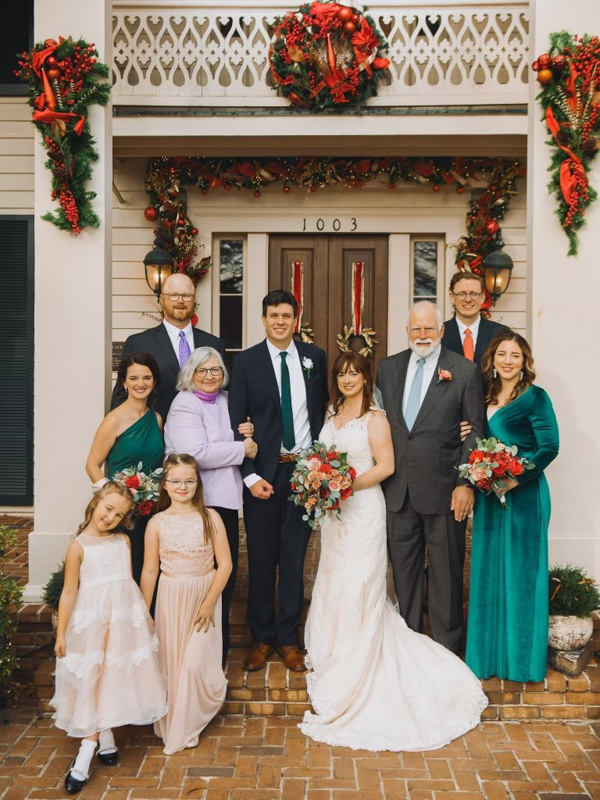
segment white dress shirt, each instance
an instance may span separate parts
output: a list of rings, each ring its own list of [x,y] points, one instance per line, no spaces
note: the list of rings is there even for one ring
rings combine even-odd
[[[307,403],[306,386],[304,378],[300,356],[293,340],[287,348],[283,351],[272,344],[267,339],[266,344],[271,357],[279,391],[279,396],[281,401],[281,353],[286,351],[288,355],[286,361],[290,377],[290,384],[294,429],[295,446],[289,451],[281,444],[281,453],[293,452],[298,453],[312,444],[312,438]],[[244,477],[244,483],[249,488],[261,478],[256,472]]]
[[[182,329],[183,330],[188,344],[190,348],[190,352],[193,352],[195,348],[193,332],[193,328],[191,322],[183,329],[178,328],[165,320],[163,320],[163,324],[168,334],[174,349],[178,361],[179,363],[179,335]]]
[[[464,348],[465,333],[468,327],[471,332],[473,340],[473,346],[475,350],[477,343],[478,330],[480,325],[481,317],[479,314],[475,322],[470,325],[466,325],[461,321],[457,314],[456,320],[462,343]]]
[[[441,344],[436,350],[427,357],[423,366],[423,378],[421,392],[420,404],[421,406],[432,379],[437,372],[437,365],[439,360],[441,349]],[[404,391],[402,409],[404,414],[411,388],[418,366],[417,361],[422,357],[418,355],[413,351],[411,354],[407,371]]]

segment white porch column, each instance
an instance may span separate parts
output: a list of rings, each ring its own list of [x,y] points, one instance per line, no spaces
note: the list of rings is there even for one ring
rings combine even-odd
[[[89,119],[100,158],[94,165],[89,189],[98,193],[93,205],[101,221],[101,227],[74,237],[39,218],[54,206],[50,198],[50,172],[44,167],[45,155],[37,132],[35,147],[35,302],[34,499],[35,517],[34,530],[29,539],[29,582],[25,597],[26,601],[35,601],[49,574],[61,560],[91,495],[84,465],[94,432],[105,413],[108,398],[111,316],[111,242],[112,109],[92,106]],[[84,5],[78,0],[36,0],[34,41],[71,36],[96,43],[101,62],[111,62],[110,6],[109,0],[86,0]]]
[[[600,400],[600,371],[598,367],[598,307],[600,295],[600,271],[598,267],[598,232],[600,228],[600,203],[596,202],[586,213],[587,223],[580,231],[579,256],[567,258],[568,241],[554,212],[556,200],[547,193],[550,148],[544,143],[548,137],[539,104],[534,100],[540,86],[531,72],[530,83],[528,153],[528,236],[530,331],[539,384],[549,392],[557,414],[561,438],[561,454],[547,471],[552,497],[552,516],[550,530],[550,560],[583,565],[600,580],[600,495],[597,476],[600,459],[600,430],[598,424],[598,407]],[[583,0],[568,4],[561,0],[530,0],[532,27],[530,42],[530,61],[549,48],[549,33],[565,30],[578,35],[600,33],[600,5],[597,0]],[[600,157],[589,177],[592,186],[600,190]]]

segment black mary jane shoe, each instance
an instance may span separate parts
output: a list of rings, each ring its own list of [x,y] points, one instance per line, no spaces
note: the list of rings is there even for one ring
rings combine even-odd
[[[118,762],[118,748],[110,748],[110,752],[106,752],[98,751],[97,755],[100,762],[105,765],[110,766],[115,766]]]
[[[75,777],[72,773],[72,767],[71,769],[65,778],[64,784],[66,791],[70,794],[75,794],[81,791],[88,781],[88,778],[82,779]]]

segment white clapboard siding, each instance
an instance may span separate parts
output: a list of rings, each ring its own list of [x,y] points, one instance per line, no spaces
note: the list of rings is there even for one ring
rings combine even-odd
[[[279,233],[298,232],[298,219],[304,217],[348,217],[361,213],[376,221],[378,231],[398,231],[398,219],[402,220],[402,231],[418,233],[436,230],[432,220],[440,218],[440,230],[444,231],[444,220],[456,219],[456,229],[462,229],[468,208],[469,194],[459,195],[448,189],[434,195],[428,187],[410,186],[391,191],[383,184],[369,184],[361,190],[325,190],[309,195],[297,189],[285,196],[279,186],[266,188],[260,200],[254,199],[249,191],[215,192],[203,197],[195,188],[188,188],[188,207],[191,219],[200,230],[200,238],[208,245],[199,255],[209,254],[212,235],[230,230],[234,219],[237,234],[275,230]],[[144,280],[143,258],[152,247],[154,226],[144,219],[143,212],[149,201],[144,189],[146,159],[121,157],[116,161],[114,179],[123,202],[113,196],[113,341],[123,341],[130,334],[158,324],[142,312],[158,315],[157,303]],[[492,318],[525,333],[527,328],[526,196],[524,178],[518,181],[519,194],[513,197],[510,210],[501,224],[506,251],[514,261],[513,277],[508,291],[492,310]],[[200,326],[210,330],[210,311],[203,303],[200,309]],[[275,229],[271,221],[275,216],[279,221]]]
[[[31,110],[25,97],[0,97],[0,214],[32,214],[34,210],[34,136],[36,132],[31,122]]]

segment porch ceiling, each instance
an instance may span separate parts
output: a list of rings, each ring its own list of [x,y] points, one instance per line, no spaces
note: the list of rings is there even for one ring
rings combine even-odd
[[[527,148],[527,116],[507,114],[489,117],[452,116],[412,117],[383,116],[305,117],[188,117],[114,117],[113,122],[113,147],[115,156],[173,156],[178,155],[223,156],[244,154],[250,156],[319,155],[406,155],[525,156]]]

